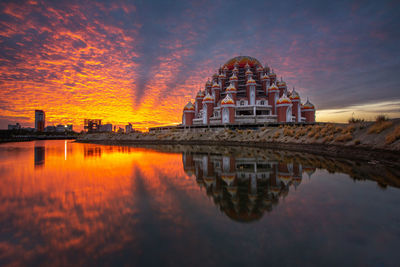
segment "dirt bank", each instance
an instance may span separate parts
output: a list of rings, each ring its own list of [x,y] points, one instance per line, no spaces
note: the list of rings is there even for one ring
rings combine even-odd
[[[204,129],[200,131],[184,130],[172,130],[160,132],[140,133],[123,134],[107,133],[85,134],[78,137],[77,142],[86,142],[116,144],[187,144],[243,146],[262,147],[299,151],[352,159],[360,159],[388,164],[400,165],[400,119],[373,122],[365,122],[346,124],[331,124],[308,126],[298,126],[264,127],[257,130],[242,130],[220,129],[216,130]]]

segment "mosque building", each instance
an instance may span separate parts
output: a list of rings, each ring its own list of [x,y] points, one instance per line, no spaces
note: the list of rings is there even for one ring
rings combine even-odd
[[[257,59],[247,56],[239,56],[229,60],[206,82],[204,92],[202,89],[197,93],[194,104],[190,102],[184,107],[182,121],[183,126],[201,125],[236,124],[283,123],[288,122],[293,122],[297,123],[306,122],[315,122],[315,107],[308,99],[303,105],[299,94],[295,89],[288,91],[287,85],[282,79],[279,81],[274,71],[267,66],[263,67]]]

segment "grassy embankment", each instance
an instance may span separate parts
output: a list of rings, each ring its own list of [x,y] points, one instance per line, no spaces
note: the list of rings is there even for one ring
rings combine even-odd
[[[229,142],[236,143],[273,143],[296,144],[310,144],[361,147],[367,148],[400,151],[400,119],[389,120],[381,116],[374,122],[357,121],[346,124],[335,124],[331,123],[303,126],[298,126],[282,125],[279,127],[264,127],[257,130],[239,130],[223,129],[215,130],[205,129],[196,131],[190,130],[178,130],[174,129],[164,132],[133,133],[129,134],[102,133],[81,135],[77,141],[105,141],[128,142],[152,141],[157,142],[171,142],[182,143],[199,141],[203,143],[207,141],[225,143]]]

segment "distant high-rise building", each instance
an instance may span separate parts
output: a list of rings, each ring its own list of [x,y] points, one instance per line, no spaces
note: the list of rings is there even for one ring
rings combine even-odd
[[[125,126],[125,132],[128,133],[132,132],[133,130],[132,125],[130,122],[129,124]]]
[[[42,110],[35,110],[35,131],[39,132],[43,132],[45,127],[45,112]]]
[[[102,126],[101,119],[85,119],[84,122],[84,129],[88,131],[89,132],[98,132]]]

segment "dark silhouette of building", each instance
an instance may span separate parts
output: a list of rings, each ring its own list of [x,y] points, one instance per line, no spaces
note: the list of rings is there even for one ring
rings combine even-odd
[[[45,112],[42,110],[35,110],[35,131],[39,132],[43,132],[45,127]]]

